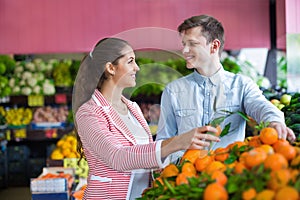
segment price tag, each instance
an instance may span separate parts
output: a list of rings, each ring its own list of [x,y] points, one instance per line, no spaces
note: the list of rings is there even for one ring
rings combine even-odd
[[[55,103],[58,104],[66,104],[67,102],[67,98],[66,94],[56,94],[55,97]]]
[[[44,96],[42,95],[29,95],[28,98],[28,105],[32,107],[39,106],[44,106]]]
[[[48,138],[57,138],[57,130],[55,129],[48,129],[46,130],[45,131],[45,137]]]

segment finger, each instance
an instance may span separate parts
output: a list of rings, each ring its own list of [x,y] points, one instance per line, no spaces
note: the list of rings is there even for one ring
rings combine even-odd
[[[209,134],[202,134],[205,135],[205,140],[209,141],[213,141],[218,142],[220,141],[220,138],[216,136]]]
[[[216,133],[219,131],[217,129],[211,126],[202,126],[204,127],[199,127],[197,128],[197,132],[200,133],[212,132]]]
[[[286,133],[285,135],[281,126],[276,126],[273,128],[275,128],[278,134],[278,138],[281,139],[286,139]]]
[[[293,131],[293,130],[288,127],[287,128],[287,137],[290,142],[294,142],[296,139],[296,137]]]
[[[193,140],[193,143],[191,144],[200,145],[198,146],[208,147],[210,144],[210,142],[205,140],[206,139],[197,139]]]

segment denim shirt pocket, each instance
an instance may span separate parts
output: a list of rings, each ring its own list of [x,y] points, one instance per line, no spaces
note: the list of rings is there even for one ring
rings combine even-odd
[[[197,125],[198,120],[196,119],[201,117],[197,115],[197,110],[192,108],[187,108],[189,109],[179,109],[175,111],[176,123],[177,121],[178,128],[178,132],[180,133],[185,132],[192,129],[193,128],[197,126]]]

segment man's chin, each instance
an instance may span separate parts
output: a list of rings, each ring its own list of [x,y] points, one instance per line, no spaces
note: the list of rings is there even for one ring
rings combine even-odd
[[[187,63],[186,66],[187,69],[194,69],[195,68],[194,65],[193,65],[189,63]]]

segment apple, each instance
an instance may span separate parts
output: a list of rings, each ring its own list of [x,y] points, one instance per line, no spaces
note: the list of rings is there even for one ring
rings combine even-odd
[[[278,106],[281,102],[277,99],[273,99],[269,101],[273,104],[273,105]]]
[[[277,108],[281,110],[284,106],[285,108],[285,105],[281,103],[277,105]]]
[[[280,99],[280,102],[285,105],[289,105],[291,100],[291,98],[292,96],[288,94],[283,94]]]

